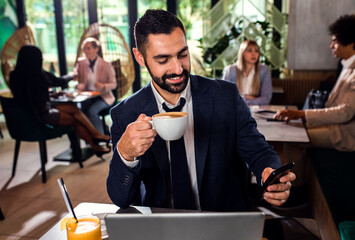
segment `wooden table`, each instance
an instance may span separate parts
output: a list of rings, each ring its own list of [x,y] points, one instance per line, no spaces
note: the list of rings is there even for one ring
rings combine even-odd
[[[55,97],[53,96],[57,94],[52,94],[52,96],[50,98],[51,103],[55,104],[58,103],[71,103],[69,102],[76,103],[81,103],[89,99],[94,98],[100,96],[100,92],[96,91],[78,91],[64,90],[56,95],[59,95]]]
[[[302,120],[292,120],[287,124],[283,121],[267,121],[268,118],[272,118],[275,113],[280,110],[285,109],[285,106],[273,105],[264,105],[262,106],[250,106],[251,113],[257,123],[257,128],[265,137],[266,141],[271,142],[288,142],[307,143],[310,141],[308,135],[304,126]],[[289,109],[297,109],[297,106],[288,106]]]
[[[69,136],[71,144],[74,144],[74,146],[59,154],[52,159],[55,161],[60,161],[77,162],[76,158],[80,158],[82,162],[95,154],[91,147],[81,148],[80,143],[80,139],[74,133]],[[56,94],[51,94],[50,100],[53,105],[57,104],[70,103],[75,103],[80,109],[81,103],[89,99],[94,98],[100,96],[100,92],[96,91],[80,91],[64,90]],[[74,154],[71,149],[75,149],[76,153]],[[74,155],[78,155],[75,158]]]

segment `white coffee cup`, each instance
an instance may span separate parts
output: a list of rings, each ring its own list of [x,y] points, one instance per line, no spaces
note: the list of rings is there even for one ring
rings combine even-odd
[[[171,141],[176,140],[182,137],[186,129],[188,121],[188,114],[185,112],[167,112],[165,113],[160,113],[152,116],[152,121],[149,122],[151,122],[153,127],[157,132],[161,138],[167,141]]]

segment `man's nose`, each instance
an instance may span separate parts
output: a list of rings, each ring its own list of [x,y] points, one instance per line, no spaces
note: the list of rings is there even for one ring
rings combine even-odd
[[[179,59],[177,58],[173,58],[172,65],[172,72],[179,75],[179,73],[180,75],[183,71],[182,65]]]

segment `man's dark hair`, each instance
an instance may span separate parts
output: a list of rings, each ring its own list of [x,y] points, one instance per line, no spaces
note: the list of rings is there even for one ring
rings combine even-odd
[[[134,29],[135,44],[139,51],[145,56],[145,50],[148,40],[148,34],[169,34],[177,27],[181,29],[186,36],[185,31],[183,24],[174,14],[163,10],[153,10],[151,9],[146,11],[144,15],[136,22]]]
[[[354,50],[355,48],[355,14],[350,14],[352,15],[344,15],[342,16],[329,26],[329,31],[331,35],[334,35],[339,43],[345,46],[349,44],[354,43]]]

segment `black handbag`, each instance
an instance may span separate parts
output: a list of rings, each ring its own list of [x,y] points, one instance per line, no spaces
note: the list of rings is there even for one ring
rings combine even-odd
[[[304,110],[309,109],[317,109],[324,108],[329,95],[329,92],[325,90],[316,90],[312,89],[308,94],[302,109]]]

